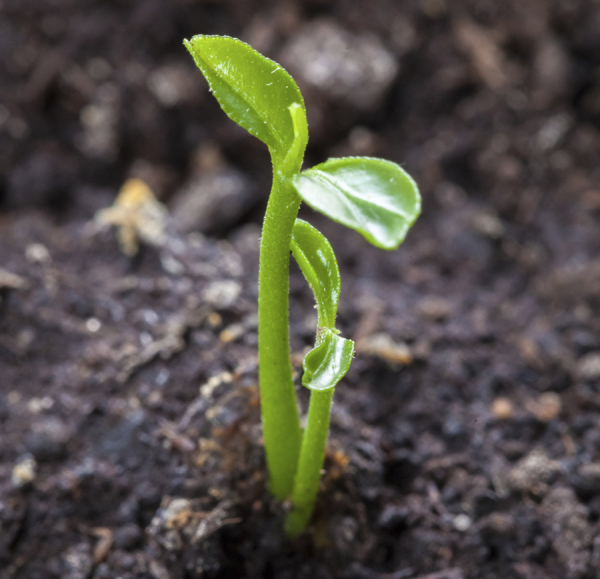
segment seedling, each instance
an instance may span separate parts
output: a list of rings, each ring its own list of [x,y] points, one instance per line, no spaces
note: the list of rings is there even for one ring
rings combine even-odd
[[[353,342],[340,336],[335,326],[340,290],[340,274],[332,247],[323,235],[296,216],[302,201],[330,218],[359,232],[371,243],[383,249],[396,249],[420,213],[420,197],[416,183],[401,167],[389,161],[365,157],[331,159],[309,170],[300,171],[309,135],[304,100],[296,83],[284,69],[239,40],[228,37],[198,35],[184,42],[219,103],[229,117],[268,146],[273,164],[273,182],[264,220],[260,245],[259,294],[259,376],[263,432],[271,493],[280,500],[291,498],[292,508],[285,522],[286,533],[292,538],[302,532],[310,518],[317,496],[329,425],[330,409],[334,388],[349,369],[354,351]],[[291,367],[289,341],[289,263],[290,249],[315,295],[318,314],[318,327],[315,346],[304,358],[302,384],[311,390],[306,429],[301,429]]]

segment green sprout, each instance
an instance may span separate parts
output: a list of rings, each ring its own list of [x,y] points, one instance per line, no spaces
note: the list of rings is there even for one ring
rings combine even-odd
[[[302,201],[334,220],[361,233],[369,242],[382,249],[397,249],[420,212],[420,197],[416,183],[399,165],[385,160],[365,157],[331,159],[308,170],[300,171],[309,135],[306,110],[300,90],[288,72],[241,41],[230,37],[198,35],[183,42],[208,82],[211,91],[226,114],[234,121],[268,146],[273,166],[273,183],[265,214],[260,245],[259,290],[259,377],[264,444],[272,494],[280,500],[291,499],[292,509],[285,522],[286,533],[293,538],[304,530],[312,514],[318,492],[329,426],[330,410],[334,388],[349,369],[354,353],[354,342],[340,336],[335,324],[340,292],[340,273],[333,249],[325,237],[311,225],[296,218]],[[312,391],[305,430],[301,428],[292,373],[289,339],[289,269],[290,249],[314,294],[319,315],[315,347],[304,358],[302,384]]]

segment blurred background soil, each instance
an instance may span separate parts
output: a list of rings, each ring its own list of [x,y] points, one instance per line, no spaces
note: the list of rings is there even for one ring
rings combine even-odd
[[[600,4],[591,0],[407,0],[196,1],[192,0],[0,0],[0,578],[129,578],[592,579],[600,576]],[[338,327],[358,344],[354,366],[336,391],[323,491],[312,526],[296,544],[281,537],[282,505],[272,503],[266,490],[256,382],[256,289],[259,228],[271,180],[267,149],[224,116],[183,47],[182,39],[198,33],[238,36],[291,71],[306,97],[311,135],[305,167],[341,154],[382,156],[402,164],[418,180],[424,200],[423,214],[401,250],[387,254],[369,246],[360,236],[303,209],[301,213],[328,236],[338,256],[344,280]],[[123,254],[112,231],[98,231],[93,215],[111,204],[124,182],[132,176],[144,180],[169,210],[166,238],[130,259]],[[311,294],[292,263],[291,306],[293,361],[298,371],[316,324]]]

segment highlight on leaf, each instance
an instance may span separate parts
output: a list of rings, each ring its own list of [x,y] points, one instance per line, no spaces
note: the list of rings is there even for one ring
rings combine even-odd
[[[401,244],[410,228],[420,213],[420,197],[417,185],[411,177],[398,165],[389,161],[367,157],[349,157],[329,160],[295,176],[293,181],[297,192],[308,205],[334,220],[359,232],[372,244],[384,249],[395,249]]]

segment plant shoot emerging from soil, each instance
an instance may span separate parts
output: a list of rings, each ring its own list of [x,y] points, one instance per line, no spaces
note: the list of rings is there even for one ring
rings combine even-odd
[[[349,369],[354,351],[354,342],[341,337],[335,326],[340,290],[339,268],[332,247],[323,235],[296,216],[302,201],[330,218],[359,232],[371,243],[383,249],[397,249],[420,212],[420,196],[415,182],[401,167],[389,161],[365,157],[331,159],[309,170],[300,171],[308,138],[308,128],[303,97],[291,76],[280,66],[236,38],[198,35],[185,43],[222,108],[229,117],[268,146],[273,163],[273,184],[267,207],[261,236],[259,282],[259,375],[263,429],[271,492],[280,500],[291,498],[293,507],[285,523],[286,533],[293,537],[302,532],[309,520],[316,500],[328,431],[330,410],[334,388]],[[304,358],[302,384],[311,390],[306,429],[301,429],[290,361],[288,308],[290,249],[315,295],[318,313],[318,327],[315,346]]]

